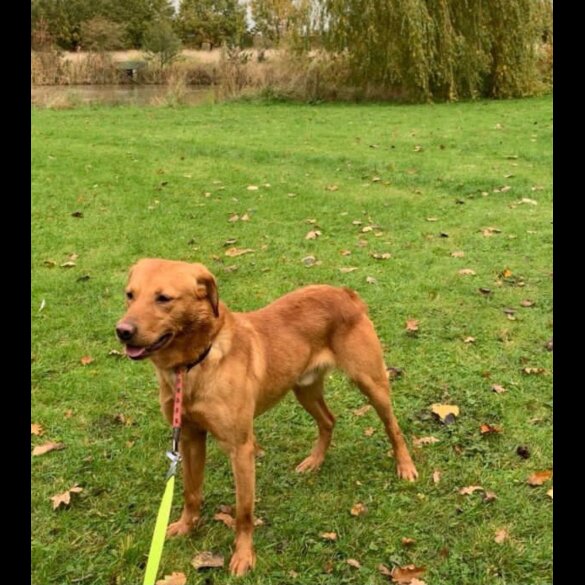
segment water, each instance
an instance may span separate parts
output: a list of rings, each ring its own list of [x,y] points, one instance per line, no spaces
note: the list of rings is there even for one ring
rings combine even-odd
[[[169,87],[162,85],[69,85],[65,86],[43,86],[31,87],[31,105],[48,105],[61,102],[66,102],[72,105],[102,104],[109,105],[151,105],[164,100],[170,94]],[[198,88],[186,87],[182,92],[181,103],[192,105],[214,103],[214,90],[209,88]]]

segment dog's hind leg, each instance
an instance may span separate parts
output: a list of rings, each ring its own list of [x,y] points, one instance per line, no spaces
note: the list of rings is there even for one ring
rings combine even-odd
[[[397,473],[399,477],[413,482],[419,476],[410,455],[392,407],[389,381],[385,369],[381,345],[371,322],[366,315],[348,331],[338,331],[333,343],[334,352],[338,365],[358,387],[371,403],[384,425],[385,430],[391,442],[396,460]]]
[[[313,417],[317,424],[319,435],[309,456],[302,461],[296,468],[296,472],[303,472],[317,470],[323,462],[326,452],[329,447],[335,422],[335,418],[325,403],[323,396],[323,377],[321,376],[316,381],[309,385],[298,385],[294,387],[294,393],[296,397],[305,410]]]

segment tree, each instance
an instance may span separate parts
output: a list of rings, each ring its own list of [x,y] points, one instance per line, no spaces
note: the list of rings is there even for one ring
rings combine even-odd
[[[181,41],[174,31],[170,23],[165,21],[150,23],[143,35],[143,48],[146,52],[148,58],[156,61],[161,70],[175,59],[181,50]]]
[[[288,29],[290,20],[295,12],[295,7],[292,0],[252,0],[251,4],[252,16],[255,23],[254,27],[256,31],[262,34],[263,38],[267,39],[278,46]]]
[[[82,46],[86,49],[94,51],[107,51],[121,49],[124,45],[125,28],[120,24],[107,19],[102,16],[96,16],[91,19],[81,23],[81,38]]]
[[[236,45],[240,43],[246,30],[246,8],[236,0],[182,0],[178,16],[178,30],[183,41],[190,46],[199,46],[206,41],[212,46],[220,45],[225,42]]]

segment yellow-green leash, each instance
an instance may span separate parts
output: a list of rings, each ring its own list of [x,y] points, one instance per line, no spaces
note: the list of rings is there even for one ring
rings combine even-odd
[[[176,383],[173,413],[173,426],[172,449],[165,454],[171,461],[170,467],[166,477],[166,486],[158,512],[143,581],[143,585],[154,585],[160,564],[172,503],[177,465],[181,459],[179,452],[179,440],[180,436],[184,369],[176,371]]]

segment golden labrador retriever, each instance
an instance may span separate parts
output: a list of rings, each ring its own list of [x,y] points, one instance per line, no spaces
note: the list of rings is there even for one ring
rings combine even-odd
[[[317,470],[322,464],[331,440],[335,419],[323,399],[323,380],[327,372],[334,367],[341,369],[359,388],[376,410],[393,447],[399,477],[412,481],[418,476],[391,406],[389,385],[380,344],[364,303],[353,290],[325,285],[308,286],[287,294],[262,309],[246,313],[231,312],[219,298],[215,278],[203,264],[144,258],[132,267],[126,289],[127,311],[116,327],[117,336],[126,345],[126,355],[135,360],[148,358],[154,363],[160,386],[160,404],[165,417],[171,422],[176,371],[198,362],[185,376],[181,449],[184,487],[184,506],[180,519],[169,526],[167,536],[187,534],[199,520],[201,507],[207,432],[211,433],[230,457],[236,484],[236,525],[235,548],[230,564],[231,574],[242,575],[255,566],[253,542],[255,487],[255,446],[253,419],[273,406],[291,389],[302,406],[317,421],[318,438],[310,454],[295,468],[300,472]]]

